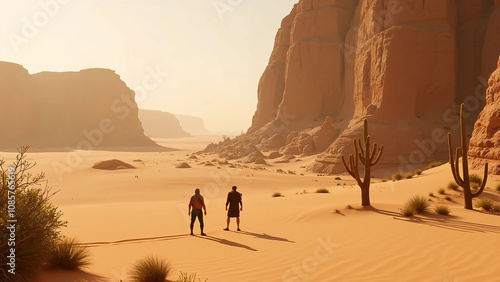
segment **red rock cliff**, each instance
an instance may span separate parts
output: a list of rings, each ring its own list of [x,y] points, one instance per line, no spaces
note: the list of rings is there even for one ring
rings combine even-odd
[[[480,114],[478,119],[475,125],[469,147],[470,166],[474,169],[482,170],[485,162],[489,162],[489,172],[495,174],[500,174],[500,60],[499,60],[497,69],[491,76],[489,80],[489,87],[487,91],[487,100],[486,105]]]

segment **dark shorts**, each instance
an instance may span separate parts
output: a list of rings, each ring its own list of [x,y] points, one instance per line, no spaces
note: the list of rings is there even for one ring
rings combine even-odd
[[[238,217],[240,216],[240,212],[239,207],[238,205],[230,205],[228,211],[228,217]]]

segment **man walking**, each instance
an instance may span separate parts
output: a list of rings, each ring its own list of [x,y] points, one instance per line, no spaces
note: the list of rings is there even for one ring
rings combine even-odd
[[[226,204],[226,211],[228,211],[227,223],[227,227],[223,230],[229,231],[230,218],[232,217],[236,217],[237,227],[237,231],[241,231],[239,227],[240,223],[240,210],[241,212],[243,208],[242,199],[242,194],[236,191],[237,190],[237,186],[233,186],[231,191],[228,194]],[[228,204],[229,206],[229,211],[228,208]]]
[[[190,227],[191,231],[190,235],[193,235],[193,231],[194,223],[197,216],[200,224],[201,233],[202,237],[207,235],[203,232],[204,226],[202,208],[203,208],[205,216],[207,214],[203,196],[200,193],[200,189],[196,188],[195,191],[195,195],[192,196],[188,206],[188,215],[191,215],[191,220]],[[191,209],[192,207],[192,211],[191,213]]]

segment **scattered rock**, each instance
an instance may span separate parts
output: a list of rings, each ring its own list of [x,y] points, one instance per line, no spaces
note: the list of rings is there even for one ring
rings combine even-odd
[[[272,152],[268,155],[268,159],[274,159],[282,156],[283,155],[278,152],[278,151],[274,151]]]
[[[263,158],[259,158],[255,160],[255,164],[258,164],[263,165],[267,164],[267,163]]]
[[[114,159],[110,160],[108,160],[99,162],[93,165],[92,168],[97,169],[110,170],[129,169],[135,169],[135,167],[131,165],[120,160]]]
[[[175,167],[178,168],[191,168],[191,167],[188,163],[184,162],[183,162],[179,164]]]

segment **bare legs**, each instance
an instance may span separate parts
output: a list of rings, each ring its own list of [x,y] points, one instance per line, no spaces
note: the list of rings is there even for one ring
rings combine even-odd
[[[238,217],[236,218],[237,226],[237,230],[240,231],[240,218]],[[231,217],[227,217],[227,226],[224,230],[228,231],[229,230],[230,218]]]

